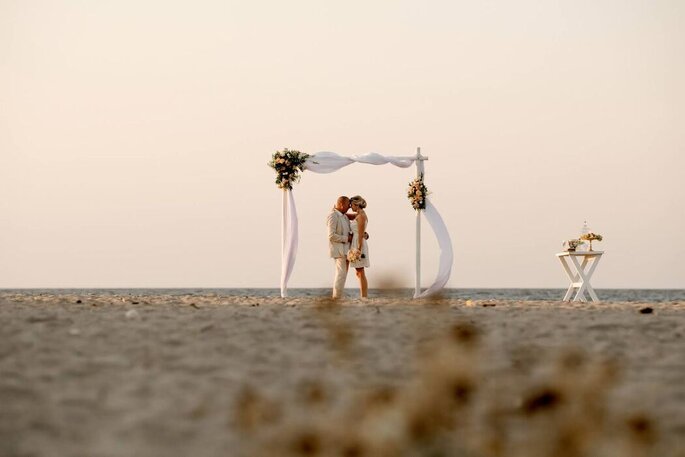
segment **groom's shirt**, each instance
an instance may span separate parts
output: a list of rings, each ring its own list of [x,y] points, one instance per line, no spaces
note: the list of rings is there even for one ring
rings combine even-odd
[[[351,233],[351,228],[349,220],[345,215],[336,209],[333,209],[327,218],[328,235],[329,245],[329,253],[331,258],[345,257],[349,249],[348,235]]]

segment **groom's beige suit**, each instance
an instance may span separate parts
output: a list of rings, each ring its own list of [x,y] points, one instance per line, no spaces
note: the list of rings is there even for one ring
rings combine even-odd
[[[336,271],[333,292],[333,298],[342,298],[348,270],[347,254],[349,250],[350,245],[348,236],[351,232],[350,220],[342,213],[334,208],[328,216],[327,220],[329,247],[329,256],[335,260]]]

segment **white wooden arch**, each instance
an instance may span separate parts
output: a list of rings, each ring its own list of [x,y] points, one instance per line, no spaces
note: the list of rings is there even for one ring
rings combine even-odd
[[[451,240],[446,226],[435,206],[431,203],[430,198],[426,198],[426,209],[417,211],[416,222],[416,261],[414,298],[423,298],[434,294],[443,288],[449,279],[453,261],[453,252]],[[416,156],[383,156],[376,153],[372,153],[350,157],[344,157],[332,152],[320,152],[311,156],[306,160],[304,170],[319,173],[331,173],[353,163],[362,163],[376,165],[390,164],[403,168],[416,164],[417,177],[424,175],[424,162],[429,159],[421,155],[419,147]],[[287,285],[294,267],[298,246],[298,221],[295,203],[292,191],[285,188],[283,192],[282,215],[282,263],[280,288],[282,297],[287,297]],[[439,266],[436,278],[432,285],[422,292],[420,287],[421,279],[421,212],[426,218],[436,237],[440,251]]]

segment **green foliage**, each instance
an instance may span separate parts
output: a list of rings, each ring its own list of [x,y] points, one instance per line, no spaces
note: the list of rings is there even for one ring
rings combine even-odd
[[[276,171],[276,178],[275,182],[279,188],[286,190],[292,190],[293,183],[300,180],[300,172],[305,170],[305,162],[311,155],[286,148],[282,151],[278,151],[272,155],[272,160],[267,164]]]

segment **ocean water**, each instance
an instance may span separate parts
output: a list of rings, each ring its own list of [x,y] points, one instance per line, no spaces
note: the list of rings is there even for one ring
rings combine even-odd
[[[89,294],[112,295],[201,295],[214,294],[218,296],[280,296],[279,289],[273,288],[123,288],[119,289],[0,289],[0,293],[19,293],[32,295],[47,294]],[[524,288],[502,289],[488,288],[484,289],[476,288],[452,288],[443,290],[443,297],[450,298],[482,300],[487,299],[538,300],[558,300],[563,299],[566,289],[530,289]],[[594,289],[601,301],[644,302],[660,303],[664,302],[685,301],[685,289]],[[328,288],[310,288],[302,289],[294,288],[288,290],[290,297],[308,297],[327,296],[332,291]],[[393,296],[412,298],[413,289],[406,289],[396,289],[391,292]],[[387,295],[388,291],[370,289],[369,298]],[[348,288],[346,292],[348,297],[358,297],[358,289]]]

